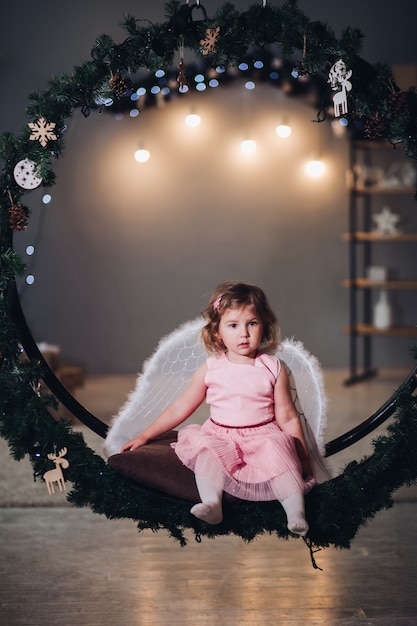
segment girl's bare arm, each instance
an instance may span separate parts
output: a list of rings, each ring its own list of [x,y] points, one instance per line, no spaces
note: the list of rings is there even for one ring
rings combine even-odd
[[[130,450],[134,450],[144,445],[149,441],[180,425],[201,405],[205,398],[207,388],[205,382],[205,375],[207,368],[205,362],[195,373],[190,384],[184,392],[171,404],[141,433],[128,442],[121,448],[121,452]]]
[[[284,367],[282,367],[275,386],[275,412],[276,420],[281,430],[289,434],[295,439],[296,449],[301,462],[304,476],[313,475],[313,471],[309,453],[300,419],[293,402],[288,375]]]

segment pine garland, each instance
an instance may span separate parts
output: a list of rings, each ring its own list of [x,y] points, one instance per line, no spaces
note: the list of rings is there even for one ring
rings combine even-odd
[[[31,212],[19,201],[26,192],[13,178],[15,164],[24,158],[33,161],[45,188],[55,183],[53,162],[63,154],[66,121],[80,110],[84,118],[100,110],[106,96],[120,101],[129,89],[130,75],[144,70],[151,71],[176,65],[179,47],[189,48],[202,60],[201,41],[207,29],[220,27],[220,35],[206,61],[210,67],[234,65],[254,52],[292,57],[300,73],[325,85],[330,67],[341,57],[353,71],[353,87],[350,97],[350,120],[354,127],[378,128],[379,136],[393,143],[402,143],[409,159],[417,160],[417,98],[414,86],[404,93],[399,89],[388,65],[371,65],[359,57],[363,34],[357,29],[348,26],[338,39],[327,24],[309,19],[298,7],[294,0],[286,0],[281,6],[255,5],[240,13],[231,3],[224,3],[213,17],[195,15],[191,7],[174,0],[166,4],[167,22],[156,24],[127,15],[121,25],[128,37],[118,45],[108,34],[98,37],[91,51],[91,59],[73,69],[72,74],[51,78],[45,92],[35,91],[30,94],[27,113],[30,123],[41,118],[53,124],[56,138],[48,140],[45,146],[31,138],[31,131],[26,124],[19,136],[7,131],[0,136],[1,175],[0,218],[0,435],[8,441],[13,458],[20,460],[27,456],[31,459],[35,478],[40,478],[50,465],[46,455],[55,449],[68,448],[71,463],[65,477],[73,485],[67,499],[76,506],[88,506],[95,512],[111,518],[129,518],[135,520],[139,529],[166,530],[182,544],[186,542],[184,531],[191,528],[197,538],[234,533],[248,542],[261,533],[269,532],[288,538],[283,509],[276,503],[248,503],[226,509],[224,521],[219,526],[210,527],[189,514],[189,505],[139,488],[117,474],[87,446],[81,434],[73,431],[69,420],[54,420],[49,411],[57,403],[53,396],[38,393],[39,382],[45,375],[42,362],[22,360],[22,332],[15,314],[17,309],[15,277],[24,271],[24,262],[12,249],[12,229],[26,226],[24,220]],[[376,438],[373,456],[362,463],[353,462],[335,479],[315,488],[306,498],[307,514],[310,521],[310,546],[348,548],[358,529],[382,509],[392,506],[392,494],[399,486],[414,484],[417,478],[417,423],[416,400],[408,386],[397,391],[397,415],[386,436]],[[23,213],[15,208],[10,221],[10,206],[22,207]]]

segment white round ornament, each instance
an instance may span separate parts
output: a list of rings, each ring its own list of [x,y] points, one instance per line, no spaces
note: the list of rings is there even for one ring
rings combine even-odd
[[[14,177],[19,186],[23,188],[28,190],[37,188],[42,182],[42,178],[38,177],[34,172],[36,167],[36,163],[26,158],[17,163],[14,169]]]

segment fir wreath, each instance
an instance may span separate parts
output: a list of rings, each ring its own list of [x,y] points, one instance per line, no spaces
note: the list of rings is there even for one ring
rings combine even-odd
[[[417,160],[417,98],[414,86],[405,92],[399,89],[388,65],[369,65],[359,57],[362,33],[348,26],[338,39],[326,23],[311,20],[301,12],[294,0],[286,0],[281,6],[255,5],[241,13],[230,3],[223,4],[212,18],[204,10],[195,15],[201,4],[189,6],[174,0],[166,4],[167,22],[154,24],[126,15],[122,25],[128,36],[118,45],[107,35],[100,36],[94,44],[90,60],[74,68],[72,74],[51,78],[48,91],[30,93],[27,113],[30,120],[18,137],[8,131],[0,136],[1,177],[0,220],[0,435],[8,441],[12,455],[17,460],[30,456],[35,478],[41,477],[49,465],[47,455],[51,450],[68,448],[72,461],[65,477],[73,485],[67,500],[78,507],[87,506],[110,519],[129,518],[137,522],[138,529],[166,530],[185,545],[184,529],[192,529],[197,537],[234,533],[248,542],[259,534],[270,532],[288,538],[284,512],[274,503],[246,503],[237,512],[229,508],[222,525],[210,527],[189,514],[188,505],[131,484],[115,472],[87,446],[81,434],[73,431],[69,421],[52,419],[48,409],[57,404],[54,395],[37,394],[39,380],[45,380],[52,391],[92,429],[104,436],[107,427],[77,403],[55,379],[43,360],[27,327],[16,294],[15,277],[24,271],[24,262],[13,250],[12,231],[25,228],[31,211],[19,201],[28,190],[19,185],[13,175],[15,166],[26,159],[35,165],[34,175],[47,187],[54,184],[53,160],[63,152],[66,120],[79,108],[84,116],[101,109],[104,98],[111,97],[119,102],[130,88],[130,76],[138,71],[172,67],[176,51],[186,48],[205,58],[211,67],[234,65],[254,51],[278,50],[284,58],[293,58],[298,72],[325,85],[330,68],[339,57],[353,70],[353,88],[349,96],[351,122],[372,137],[402,144],[406,155],[413,160]],[[392,493],[404,484],[414,484],[417,478],[417,415],[414,391],[417,384],[417,366],[409,377],[376,416],[380,420],[395,412],[395,420],[388,427],[388,434],[375,439],[373,456],[361,462],[351,462],[338,477],[315,488],[305,499],[310,522],[309,545],[311,551],[331,545],[346,549],[358,530],[380,510],[392,506]],[[371,431],[375,420],[371,419],[354,433],[348,433],[342,442],[330,442],[328,454],[348,445],[352,437]],[[31,359],[21,360],[22,344]]]

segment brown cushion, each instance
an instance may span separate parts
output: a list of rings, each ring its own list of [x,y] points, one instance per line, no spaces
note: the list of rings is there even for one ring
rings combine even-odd
[[[157,439],[133,451],[114,454],[108,458],[108,465],[122,475],[136,482],[141,486],[164,493],[179,499],[194,503],[200,500],[194,477],[194,473],[182,464],[170,444],[177,440],[177,431],[170,431]],[[232,496],[225,494],[225,501],[236,501],[237,499]]]

